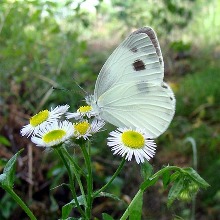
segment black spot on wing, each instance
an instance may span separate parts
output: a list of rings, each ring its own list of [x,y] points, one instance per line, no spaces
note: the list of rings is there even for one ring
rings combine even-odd
[[[147,69],[146,68],[144,62],[141,60],[136,60],[136,62],[135,60],[133,64],[132,64],[134,68],[135,71],[139,71]]]
[[[144,81],[137,84],[137,86],[138,91],[139,91],[143,93],[144,91],[144,93],[148,92],[149,87],[147,82]]]
[[[170,98],[171,102],[173,99],[171,96]]]
[[[168,89],[168,87],[163,83],[161,84],[162,88]]]
[[[138,52],[138,51],[137,47],[134,47],[129,50],[134,53]]]

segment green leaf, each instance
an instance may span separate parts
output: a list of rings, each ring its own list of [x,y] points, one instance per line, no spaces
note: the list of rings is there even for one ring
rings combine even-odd
[[[142,210],[143,200],[143,191],[141,191],[138,195],[138,196],[133,199],[131,204],[130,204],[128,208],[129,214],[129,220],[137,220],[141,219]]]
[[[180,175],[180,173],[181,172],[177,171],[171,175],[170,178],[170,182],[174,182]]]
[[[69,215],[71,211],[75,204],[75,202],[70,201],[72,202],[68,203],[62,207],[62,219],[64,219],[68,218]]]
[[[145,161],[145,162],[141,164],[141,176],[142,176],[144,180],[146,180],[151,176],[153,171],[153,167],[152,166],[149,162]]]
[[[0,175],[0,183],[2,183],[6,178],[6,173],[5,175],[4,173]]]
[[[103,213],[102,216],[103,220],[114,220],[111,216],[105,213]]]
[[[21,152],[22,150],[23,152],[23,149],[21,150],[14,155],[6,164],[3,171],[3,174],[0,175],[0,183],[2,187],[7,187],[12,188],[13,186],[15,174],[15,169],[16,161],[18,156]]]
[[[150,186],[154,185],[157,181],[159,177],[154,177],[156,178],[150,178],[145,181],[141,184],[140,189],[144,191],[144,190]]]
[[[104,192],[100,192],[99,194],[95,196],[95,198],[100,197],[107,197],[111,198],[115,200],[121,201],[120,198],[115,195],[114,195],[110,193]]]
[[[80,218],[69,217],[65,219],[60,219],[63,220],[83,220],[80,216]]]
[[[170,182],[170,171],[167,170],[167,171],[163,173],[163,177],[162,177],[164,189],[165,187],[165,190]]]
[[[0,142],[3,146],[4,145],[8,147],[12,145],[11,144],[10,141],[6,138],[4,136],[0,135]]]
[[[170,207],[175,199],[179,196],[180,193],[184,186],[184,176],[179,176],[175,181],[169,192],[168,197],[167,206]]]
[[[185,171],[183,172],[185,172],[189,175],[192,180],[193,178],[193,182],[194,180],[200,187],[205,188],[209,187],[210,185],[196,172],[193,168],[189,167],[187,168],[182,169]]]
[[[58,210],[59,208],[59,207],[56,200],[55,199],[52,195],[50,195],[50,199],[51,203],[50,207],[50,211],[54,212]]]
[[[64,219],[68,218],[69,215],[71,211],[75,206],[76,208],[76,205],[75,200],[72,200],[72,201],[68,203],[62,207],[62,219]],[[77,198],[79,205],[85,205],[83,198],[83,196],[81,196],[77,197]]]
[[[14,201],[10,194],[6,193],[5,194],[5,195],[1,197],[0,204],[1,210],[0,214],[0,219],[10,219],[11,214],[14,212],[17,206],[17,205]],[[1,218],[2,216],[5,218]]]

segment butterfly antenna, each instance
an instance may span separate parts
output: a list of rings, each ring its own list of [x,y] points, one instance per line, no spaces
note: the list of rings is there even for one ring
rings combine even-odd
[[[78,88],[77,90],[75,89],[69,89],[54,87],[53,85],[52,89],[57,90],[63,91],[66,92],[71,92],[75,94],[79,94],[84,96],[84,90],[82,94],[81,90],[82,91],[81,89],[79,93]]]
[[[74,83],[83,91],[86,96],[88,95],[87,91],[85,91],[74,79]]]
[[[71,91],[71,90],[63,88],[60,88],[52,86],[52,89],[55,90],[67,91]]]
[[[87,96],[88,94],[76,81],[75,79],[73,80],[74,82],[80,89],[83,93],[83,95],[81,92],[77,91],[74,89],[69,89],[54,87],[53,85],[52,89],[56,90],[65,91],[77,93],[81,93],[81,95]]]

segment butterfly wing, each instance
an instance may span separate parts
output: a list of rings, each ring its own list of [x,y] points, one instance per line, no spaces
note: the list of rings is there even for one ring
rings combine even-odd
[[[150,27],[145,27],[134,32],[119,45],[111,55],[102,68],[96,82],[94,94],[94,107],[100,115],[101,118],[118,127],[144,128],[153,137],[157,137],[165,131],[172,120],[175,110],[175,98],[172,91],[168,85],[163,82],[164,72],[164,64],[159,44],[155,33]]]
[[[117,85],[122,83],[133,82],[145,81],[158,83],[163,81],[164,73],[163,59],[158,41],[155,33],[152,28],[148,27],[144,27],[134,32],[123,41],[115,50],[108,59],[102,68],[97,79],[95,87],[94,96],[96,100],[109,89]]]
[[[97,104],[100,109],[100,116],[101,118],[118,127],[129,127],[133,128],[138,127],[143,128],[154,138],[159,136],[166,130],[172,119],[175,111],[175,98],[172,91],[168,85],[164,83],[159,84],[161,85],[151,83],[143,82],[137,83],[131,82],[115,86],[103,94],[98,100]]]

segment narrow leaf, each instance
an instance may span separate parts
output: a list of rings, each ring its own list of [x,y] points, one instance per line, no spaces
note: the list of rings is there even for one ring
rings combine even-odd
[[[132,200],[132,202],[130,206],[128,207],[129,213],[129,220],[136,220],[141,219],[142,212],[143,200],[143,192],[139,194],[138,195],[138,196],[133,199],[135,200]]]
[[[198,183],[199,186],[203,188],[209,187],[210,185],[196,172],[193,168],[189,167],[190,168],[184,168],[183,170],[197,183]]]
[[[65,219],[60,219],[63,220],[83,220],[80,216],[80,218],[69,217]]]
[[[105,213],[103,213],[102,216],[103,220],[114,220],[111,216]]]
[[[108,197],[113,199],[116,200],[120,201],[120,198],[115,195],[114,195],[110,193],[105,192],[101,192],[96,196],[94,197]]]
[[[163,185],[165,189],[166,189],[168,185],[170,182],[170,171],[166,171],[163,175],[162,181],[163,179]]]
[[[71,203],[68,203],[62,207],[62,219],[65,219],[69,217],[67,216],[69,216],[72,209],[75,203],[76,202],[72,203],[74,202],[69,202]]]
[[[171,175],[170,178],[170,182],[174,182],[180,175],[180,173],[181,172],[177,171]]]
[[[13,186],[15,175],[15,169],[16,161],[18,156],[21,152],[23,149],[21,150],[14,155],[6,164],[4,168],[3,173],[0,179],[0,182],[2,186],[6,186],[7,187],[12,188]]]
[[[159,177],[154,177],[156,178],[150,178],[146,180],[141,184],[140,189],[144,191],[144,190],[150,186],[154,185],[157,181]]]
[[[153,169],[152,165],[147,161],[145,161],[145,162],[141,164],[141,175],[144,180],[146,180],[152,175]]]
[[[127,208],[124,213],[121,217],[120,220],[126,220],[129,216],[130,218],[128,219],[132,220],[141,219],[142,206],[143,200],[143,193],[145,192],[140,189],[135,196]]]
[[[71,201],[62,207],[62,219],[65,219],[69,217],[67,216],[69,216],[72,209],[76,207],[76,205],[75,200],[73,200]],[[83,196],[81,196],[77,197],[77,198],[79,205],[85,205],[83,198]]]
[[[167,206],[170,207],[176,198],[177,198],[184,186],[184,178],[183,176],[179,176],[178,180],[177,178],[170,190],[168,196]]]
[[[4,182],[6,178],[6,173],[5,175],[4,173],[0,175],[0,184],[1,186],[2,182]]]
[[[11,144],[9,140],[3,136],[0,135],[0,143],[3,145],[8,147],[12,145]]]

